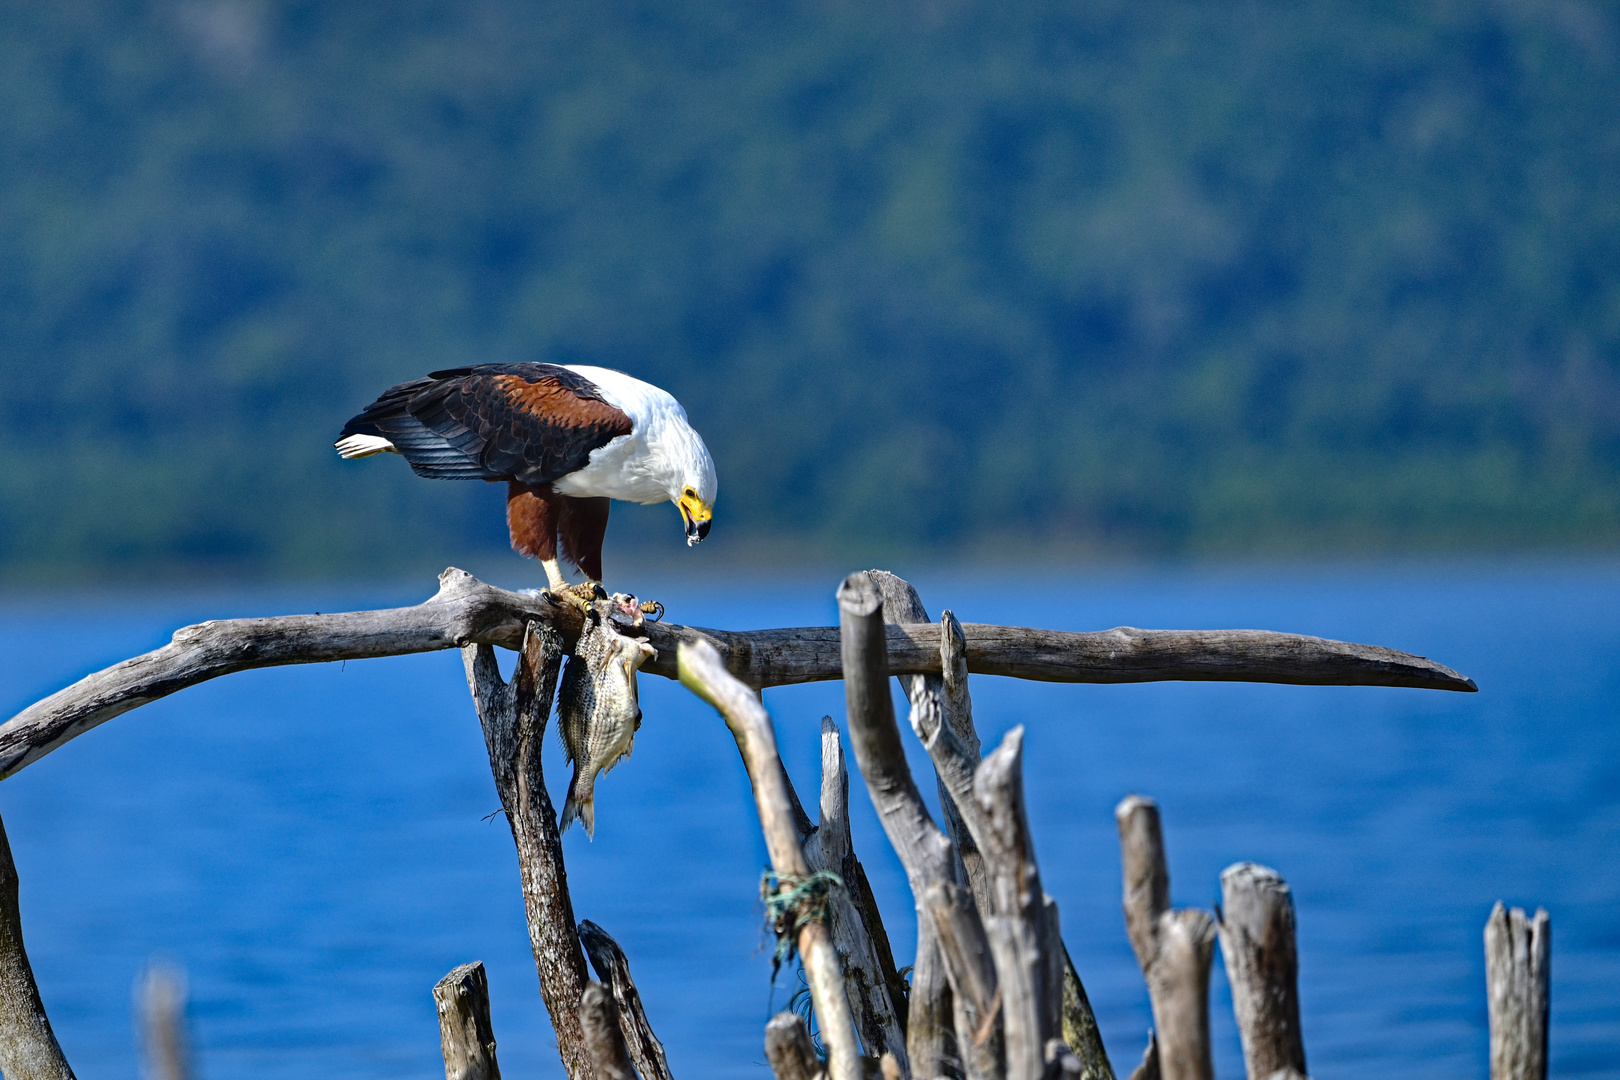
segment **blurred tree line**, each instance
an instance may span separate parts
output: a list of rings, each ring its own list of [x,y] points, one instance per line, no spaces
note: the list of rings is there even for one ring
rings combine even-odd
[[[399,460],[340,463],[329,445],[344,420],[392,382],[471,361],[539,359],[613,365],[673,390],[711,444],[722,476],[713,556],[841,557],[864,551],[1026,556],[1612,548],[1620,533],[1620,10],[1579,0],[1417,3],[972,0],[394,3],[61,0],[0,8],[0,567],[13,579],[145,573],[189,565],[294,575],[433,564],[505,543],[496,487],[415,480]],[[679,522],[669,509],[620,513],[617,536],[679,548]]]

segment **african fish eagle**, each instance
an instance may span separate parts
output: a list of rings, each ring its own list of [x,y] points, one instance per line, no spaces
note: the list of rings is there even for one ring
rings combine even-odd
[[[553,590],[567,586],[558,558],[559,551],[593,581],[602,580],[601,556],[611,498],[648,504],[671,500],[682,514],[688,546],[701,542],[710,530],[717,483],[712,457],[675,398],[663,390],[615,370],[591,366],[518,363],[481,365],[440,371],[393,387],[345,425],[335,446],[342,458],[359,458],[387,452],[400,453],[419,476],[508,482],[507,517],[512,547],[523,556],[541,559]]]

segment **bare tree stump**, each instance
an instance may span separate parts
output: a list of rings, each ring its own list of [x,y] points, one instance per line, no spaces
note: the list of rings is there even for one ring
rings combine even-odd
[[[863,869],[853,851],[848,816],[848,775],[838,729],[830,717],[823,717],[821,734],[822,764],[819,823],[804,842],[805,856],[812,870],[837,872],[847,887],[830,897],[829,910],[833,940],[843,965],[846,993],[865,1053],[875,1058],[891,1052],[903,1067],[906,1062],[905,1031],[893,994],[894,970],[892,956],[885,957],[878,949],[879,934],[873,934],[855,898],[863,890],[870,893]],[[881,936],[885,952],[888,946],[886,935]]]
[[[19,907],[19,877],[4,826],[0,821],[0,1073],[8,1080],[73,1080],[74,1075],[63,1054],[49,1023],[24,946]]]
[[[595,1080],[637,1080],[623,1037],[617,1008],[612,996],[602,984],[591,980],[587,985],[582,995],[578,1011],[586,1045],[593,1064]]]
[[[627,959],[616,941],[599,926],[586,919],[578,927],[579,937],[599,978],[612,994],[617,1010],[625,1043],[632,1062],[643,1080],[672,1080],[663,1045],[652,1031],[640,997],[631,976]]]
[[[1165,1080],[1213,1080],[1213,1068],[1209,1035],[1208,984],[1215,940],[1214,920],[1203,910],[1170,910],[1168,873],[1157,804],[1135,794],[1122,801],[1115,810],[1122,846],[1125,914],[1128,934],[1148,986],[1155,1024],[1159,1070]]]
[[[494,780],[517,850],[530,939],[543,998],[555,1030],[560,1055],[570,1080],[592,1080],[591,1063],[580,1024],[579,1004],[588,976],[578,937],[554,809],[544,783],[541,749],[563,652],[562,637],[540,621],[530,621],[510,684],[501,679],[492,647],[486,644],[463,648],[464,665],[485,738]]]
[[[815,1052],[803,1020],[793,1012],[784,1011],[775,1015],[766,1025],[765,1046],[766,1056],[776,1080],[824,1080],[824,1073]]]
[[[1268,1080],[1279,1071],[1291,1069],[1303,1076],[1306,1070],[1297,985],[1298,966],[1295,913],[1290,889],[1275,870],[1252,863],[1241,863],[1228,867],[1221,875],[1222,905],[1218,915],[1218,933],[1250,1080]]]
[[[680,682],[717,709],[735,738],[749,777],[773,869],[779,883],[808,882],[812,873],[801,846],[790,788],[776,745],[772,723],[756,693],[727,672],[714,648],[703,642],[693,645],[682,644],[678,659]],[[846,994],[840,961],[825,921],[809,912],[788,912],[793,925],[782,930],[795,936],[828,1058],[831,1080],[861,1080],[861,1059]]]
[[[446,1080],[501,1080],[496,1055],[496,1042],[491,1026],[487,975],[481,961],[455,967],[432,990],[440,1025],[442,1057],[445,1063]]]
[[[1490,1033],[1490,1080],[1543,1080],[1547,1077],[1550,994],[1550,917],[1543,907],[1530,919],[1521,908],[1506,909],[1500,900],[1494,905],[1484,932]]]
[[[190,1080],[192,1075],[191,1058],[186,1029],[187,988],[184,972],[167,966],[153,965],[145,970],[136,982],[136,1010],[149,1080]]]

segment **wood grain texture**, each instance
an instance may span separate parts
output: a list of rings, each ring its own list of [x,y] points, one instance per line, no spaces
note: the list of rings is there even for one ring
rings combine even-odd
[[[1214,1080],[1209,1031],[1208,986],[1215,941],[1215,923],[1206,911],[1170,909],[1169,881],[1158,809],[1153,801],[1134,794],[1121,801],[1115,812],[1121,843],[1127,932],[1148,986],[1156,1033],[1156,1065],[1164,1080]]]
[[[0,821],[0,1074],[8,1080],[73,1080],[74,1075],[51,1029],[24,946],[19,907],[19,878],[4,827]]]
[[[772,867],[779,879],[807,877],[812,872],[802,848],[790,789],[775,741],[773,725],[757,693],[727,672],[716,651],[705,643],[681,644],[677,657],[680,682],[718,710],[737,743],[751,783]],[[807,919],[799,929],[797,943],[823,1042],[827,1049],[830,1080],[861,1080],[861,1059],[842,975],[842,967],[827,924],[819,919]]]
[[[631,976],[627,958],[617,942],[595,923],[585,919],[578,926],[579,938],[600,981],[608,988],[615,1002],[624,1041],[632,1063],[642,1080],[672,1080],[663,1045],[651,1029],[642,1000]]]
[[[432,991],[440,1026],[442,1056],[445,1064],[446,1080],[501,1080],[491,1022],[487,975],[482,963],[475,961],[455,968],[436,984]]]
[[[383,610],[212,621],[179,629],[168,645],[98,671],[24,709],[0,727],[0,778],[8,777],[79,735],[134,708],[213,678],[255,668],[394,656],[484,644],[517,649],[529,619],[544,620],[571,646],[580,631],[579,611],[536,594],[504,591],[452,567],[442,574],[436,596],[418,605]],[[1474,682],[1430,660],[1389,649],[1265,631],[1153,631],[1127,628],[1081,633],[962,623],[967,670],[1044,681],[1106,683],[1178,680],[1278,682],[1313,685],[1377,685],[1474,691]],[[659,655],[641,670],[674,679],[678,644],[708,641],[732,675],[754,688],[842,678],[838,627],[725,631],[653,622],[645,631]],[[889,667],[894,674],[931,674],[939,671],[939,626],[923,624],[886,627]]]
[[[1538,909],[1531,918],[1520,908],[1506,909],[1500,900],[1494,905],[1485,929],[1486,966],[1490,1036],[1490,1080],[1545,1080],[1547,1073],[1550,990],[1550,917],[1545,909]]]
[[[543,737],[563,655],[562,638],[543,622],[529,623],[511,682],[502,680],[491,645],[470,645],[462,650],[467,677],[484,735],[494,782],[516,847],[530,939],[542,995],[557,1037],[559,1053],[570,1080],[591,1080],[591,1061],[580,1025],[579,1003],[588,978],[569,892],[556,814],[545,785],[542,766]]]
[[[162,965],[149,966],[138,978],[136,985],[136,1010],[147,1080],[191,1080],[194,1074],[186,1018],[188,999],[187,980],[182,970]]]
[[[954,846],[930,817],[907,764],[890,696],[884,596],[877,582],[864,572],[847,577],[837,593],[841,624],[841,657],[851,741],[857,763],[881,823],[906,872],[919,915],[918,943],[908,1012],[907,1047],[913,1074],[929,1078],[952,1075],[957,1070],[956,1020],[950,989],[965,974],[949,970],[951,958],[940,951],[926,901],[930,885],[955,883]]]
[[[1251,862],[1229,866],[1221,875],[1222,902],[1218,920],[1218,932],[1249,1078],[1269,1078],[1285,1068],[1306,1073],[1297,982],[1298,968],[1295,913],[1291,891],[1277,871]]]

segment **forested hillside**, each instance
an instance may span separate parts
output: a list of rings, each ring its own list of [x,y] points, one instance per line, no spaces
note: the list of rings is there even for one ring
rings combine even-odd
[[[1620,11],[1587,2],[1216,4],[1170,0],[550,3],[57,2],[0,9],[0,574],[17,580],[139,574],[205,564],[259,575],[349,572],[437,562],[504,543],[498,489],[414,479],[399,460],[340,463],[330,445],[342,422],[390,383],[470,361],[544,359],[616,366],[676,392],[716,453],[722,492],[704,561],[905,551],[1040,556],[1605,548],[1620,540]],[[614,532],[680,547],[676,514],[625,512]]]

